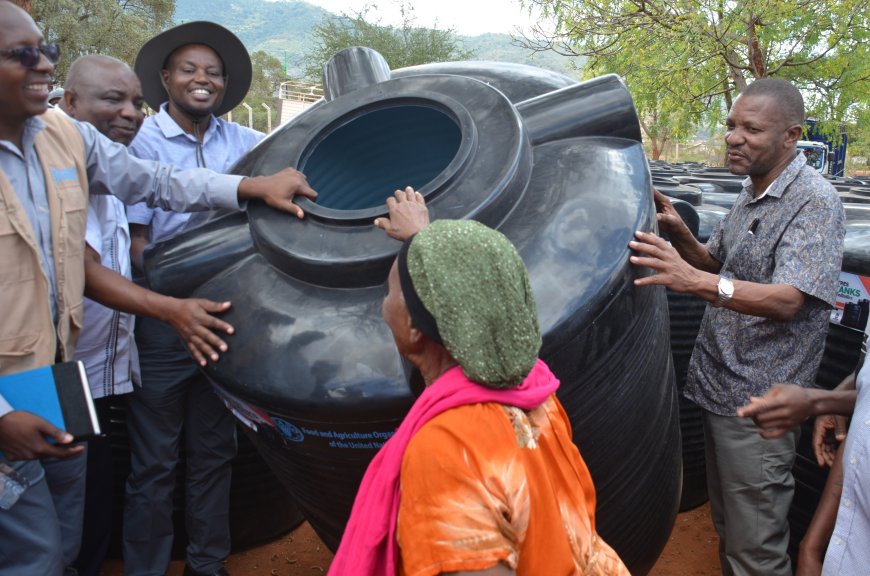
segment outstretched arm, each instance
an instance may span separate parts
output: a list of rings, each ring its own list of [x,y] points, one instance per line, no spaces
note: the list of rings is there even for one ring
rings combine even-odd
[[[636,286],[655,285],[663,285],[675,291],[691,293],[709,302],[716,302],[718,294],[717,287],[719,276],[715,273],[695,267],[685,260],[675,248],[657,235],[638,231],[636,235],[636,240],[629,242],[629,247],[639,254],[630,257],[630,262],[635,265],[650,268],[655,274],[634,280]],[[745,314],[770,318],[785,321],[789,320],[801,309],[806,296],[799,290],[787,284],[764,284],[734,280],[734,295],[726,304],[727,308]]]
[[[761,436],[768,438],[777,438],[812,417],[822,414],[833,414],[850,415],[854,409],[857,393],[853,390],[826,390],[781,383],[773,386],[767,393],[760,397],[750,397],[750,402],[736,412],[738,417],[751,417],[759,427]]]
[[[234,329],[231,325],[213,316],[229,309],[230,302],[215,302],[203,299],[180,299],[162,295],[142,287],[102,265],[98,253],[86,245],[85,272],[86,281],[85,295],[106,306],[120,311],[159,319],[172,325],[184,340],[194,358],[203,367],[207,360],[218,361],[219,353],[227,350],[227,344],[217,335],[218,330],[231,335]]]

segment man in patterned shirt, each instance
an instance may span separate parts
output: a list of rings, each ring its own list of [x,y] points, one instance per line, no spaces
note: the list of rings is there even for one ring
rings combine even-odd
[[[793,430],[776,439],[762,438],[752,420],[736,417],[736,410],[780,381],[812,386],[822,355],[830,308],[834,305],[844,237],[844,211],[834,188],[809,166],[796,148],[804,119],[803,99],[797,89],[782,79],[767,78],[751,83],[735,101],[728,116],[725,140],[731,173],[747,176],[734,207],[713,232],[706,246],[697,242],[664,195],[655,192],[660,229],[670,235],[672,246],[654,234],[638,232],[630,247],[639,254],[631,257],[632,264],[653,269],[656,274],[635,280],[636,286],[664,285],[678,292],[689,292],[709,301],[690,363],[684,394],[704,410],[708,487],[714,524],[720,537],[720,560],[724,575],[790,575],[788,512],[795,487],[791,471],[800,430]]]

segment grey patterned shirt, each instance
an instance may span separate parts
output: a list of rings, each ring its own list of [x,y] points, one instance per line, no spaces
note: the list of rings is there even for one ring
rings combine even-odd
[[[845,215],[834,187],[806,163],[805,157],[799,153],[761,197],[754,200],[750,178],[744,179],[743,190],[729,213],[714,230],[707,244],[707,251],[725,266],[734,279],[766,284],[785,284],[795,287],[806,295],[805,303],[793,319],[787,322],[743,314],[724,308],[707,307],[689,366],[684,395],[702,408],[722,416],[734,416],[737,408],[747,404],[750,395],[761,395],[775,383],[784,382],[812,386],[822,357],[831,307],[835,304],[838,279],[841,266]]]

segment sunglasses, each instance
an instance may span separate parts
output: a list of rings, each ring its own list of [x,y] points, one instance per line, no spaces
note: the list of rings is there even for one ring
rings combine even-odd
[[[44,44],[37,47],[21,47],[10,49],[0,50],[0,54],[6,58],[18,60],[21,65],[27,68],[33,68],[37,66],[40,61],[41,55],[45,56],[51,64],[56,64],[60,56],[60,48],[56,43]]]

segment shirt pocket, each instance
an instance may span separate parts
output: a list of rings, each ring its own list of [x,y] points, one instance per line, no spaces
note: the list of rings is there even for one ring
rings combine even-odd
[[[60,187],[59,193],[61,200],[61,204],[67,228],[69,252],[70,257],[77,259],[83,258],[85,243],[85,237],[87,222],[87,193],[75,182],[70,181]]]
[[[6,314],[8,302],[3,296],[8,294],[9,290],[14,290],[13,286],[22,282],[31,281],[34,277],[35,272],[33,263],[35,256],[33,249],[19,233],[10,220],[8,213],[0,213],[0,266],[3,272],[0,276],[0,285],[4,294],[0,296],[0,313]],[[28,221],[25,226],[30,226]]]
[[[0,334],[0,373],[6,374],[19,372],[33,367],[33,358],[39,343],[39,334],[35,333],[27,333],[12,335]]]

